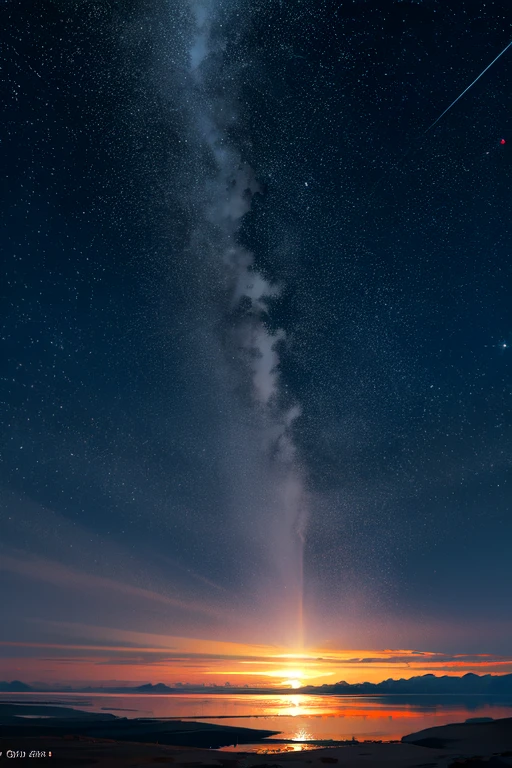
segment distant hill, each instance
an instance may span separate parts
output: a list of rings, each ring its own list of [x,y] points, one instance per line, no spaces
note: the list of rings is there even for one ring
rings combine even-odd
[[[176,688],[172,688],[162,683],[157,684],[148,684],[142,685],[132,690],[138,693],[156,693],[154,694],[162,693],[175,692]]]
[[[194,693],[237,694],[286,692],[327,695],[343,695],[366,694],[383,695],[404,694],[408,695],[421,694],[433,694],[437,695],[448,694],[466,695],[475,694],[497,694],[512,695],[512,674],[502,675],[479,675],[468,673],[461,677],[444,675],[439,677],[432,674],[397,680],[389,679],[377,684],[367,682],[352,684],[342,681],[337,683],[318,686],[305,686],[299,689],[253,688],[229,686],[188,685],[184,684],[174,687],[161,683],[153,684],[149,683],[134,687],[119,686],[117,687],[96,685],[83,688],[72,688],[68,686],[32,686],[18,681],[0,682],[0,692],[53,692],[69,691],[80,693],[92,693],[97,692],[127,694],[165,694]]]
[[[468,673],[461,677],[444,675],[439,677],[432,674],[397,680],[389,679],[377,684],[369,683],[350,684],[342,682],[331,685],[309,686],[300,689],[302,693],[342,694],[367,693],[382,694],[512,694],[512,674],[497,676],[488,674],[481,676],[472,673]]]
[[[20,681],[15,680],[11,682],[4,681],[0,681],[0,692],[11,692],[15,693],[22,692],[29,692],[34,690],[32,687]]]

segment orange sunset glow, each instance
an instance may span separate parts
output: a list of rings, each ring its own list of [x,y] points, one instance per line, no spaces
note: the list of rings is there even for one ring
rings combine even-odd
[[[4,654],[0,664],[0,676],[8,669],[16,671],[16,676],[25,678],[82,680],[155,681],[170,683],[199,684],[257,688],[299,689],[303,686],[329,684],[343,680],[349,683],[378,682],[387,678],[407,678],[428,673],[438,675],[459,675],[469,672],[481,674],[504,674],[512,672],[512,657],[483,654],[470,655],[423,652],[412,650],[349,650],[337,651],[319,648],[296,653],[270,646],[254,645],[110,630],[108,634],[111,644],[89,642],[85,643],[66,643],[0,642]]]

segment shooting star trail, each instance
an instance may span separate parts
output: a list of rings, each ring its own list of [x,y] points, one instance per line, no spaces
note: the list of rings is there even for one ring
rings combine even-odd
[[[372,198],[384,179],[386,179],[392,171],[398,169],[403,163],[409,154],[418,150],[424,137],[468,91],[493,65],[512,45],[512,40],[475,79],[439,116],[423,133],[418,136],[409,148],[394,165],[391,166],[377,181],[369,195],[368,199]]]
[[[429,132],[442,118],[468,91],[492,66],[508,49],[512,44],[512,40],[496,57],[476,78],[445,110],[425,131],[423,135]]]

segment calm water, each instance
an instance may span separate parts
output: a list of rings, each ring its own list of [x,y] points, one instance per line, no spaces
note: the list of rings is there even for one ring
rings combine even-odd
[[[288,749],[302,749],[298,741],[309,739],[373,739],[392,740],[422,729],[451,722],[462,722],[471,717],[512,717],[512,696],[401,696],[314,696],[297,694],[255,695],[134,695],[102,694],[86,695],[85,694],[0,694],[3,701],[43,702],[71,706],[88,711],[109,712],[124,717],[188,717],[206,722],[281,731],[280,737],[289,740]],[[245,745],[237,749],[247,751],[268,751],[271,747]],[[283,751],[283,745],[275,745],[276,750]]]

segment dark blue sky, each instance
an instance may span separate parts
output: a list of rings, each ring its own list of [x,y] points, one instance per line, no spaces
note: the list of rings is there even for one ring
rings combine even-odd
[[[512,455],[510,172],[512,168],[511,48],[425,136],[426,129],[511,40],[511,19],[508,3],[425,0],[365,2],[135,2],[2,4],[1,93],[2,222],[0,547],[5,558],[0,595],[16,598],[5,640],[42,642],[67,636],[63,623],[225,640],[225,607],[233,639],[292,643],[303,555],[305,643],[337,642],[338,647],[416,647],[452,653],[507,653],[512,639],[510,470]],[[88,574],[203,606],[219,605],[219,616],[169,605],[125,606],[108,594],[83,596]],[[60,567],[81,573],[72,587]]]

